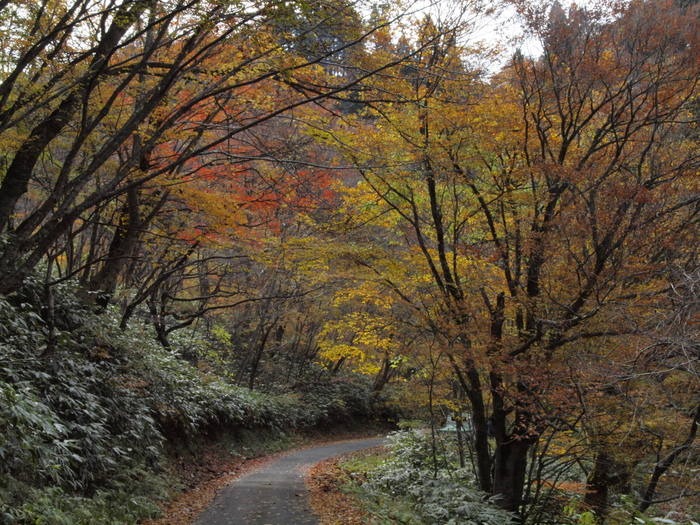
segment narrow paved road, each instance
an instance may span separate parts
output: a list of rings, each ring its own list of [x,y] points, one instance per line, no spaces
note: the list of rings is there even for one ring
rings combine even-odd
[[[379,445],[385,441],[381,438],[346,441],[305,449],[287,454],[236,480],[219,493],[210,507],[199,516],[196,525],[316,525],[318,522],[309,508],[304,480],[304,472],[306,468],[326,459],[350,452]]]

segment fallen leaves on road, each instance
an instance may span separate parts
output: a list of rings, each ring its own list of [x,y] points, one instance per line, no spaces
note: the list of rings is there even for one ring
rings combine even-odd
[[[196,463],[184,462],[176,467],[183,469],[178,474],[188,485],[188,489],[169,502],[163,509],[163,517],[146,521],[144,525],[191,525],[197,517],[214,499],[218,491],[242,475],[277,457],[282,453],[252,459],[232,455],[217,447],[205,451]]]
[[[288,443],[287,450],[255,458],[249,458],[234,454],[229,447],[222,443],[208,445],[194,457],[186,455],[174,462],[171,468],[175,470],[176,477],[185,485],[185,490],[162,507],[162,517],[143,522],[142,525],[191,525],[194,521],[213,501],[219,491],[239,477],[284,454],[291,448],[297,449],[334,442],[340,439],[356,439],[375,434],[376,430],[383,431],[387,430],[380,426],[376,428],[370,426],[357,429],[340,429],[335,432],[327,432],[306,435]],[[340,521],[335,523],[352,525],[366,523],[361,521]]]

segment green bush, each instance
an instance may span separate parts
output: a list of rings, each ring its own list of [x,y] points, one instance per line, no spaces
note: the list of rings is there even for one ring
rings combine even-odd
[[[29,286],[24,297],[15,297],[12,303],[0,297],[0,469],[0,514],[3,522],[52,523],[79,523],[76,513],[81,505],[68,504],[65,513],[55,506],[56,516],[49,516],[49,502],[78,501],[108,502],[107,494],[117,495],[124,488],[131,491],[145,470],[154,470],[160,458],[162,438],[150,409],[122,380],[129,361],[114,348],[104,350],[104,319],[92,314],[64,288],[57,289],[55,324],[53,330],[42,320],[40,302]],[[149,497],[158,495],[151,489]],[[23,299],[36,300],[33,304]]]
[[[507,525],[513,522],[513,516],[499,508],[482,492],[475,487],[472,472],[453,467],[451,458],[441,452],[435,462],[430,436],[417,431],[405,431],[392,434],[390,438],[390,457],[369,473],[368,479],[361,487],[364,496],[370,503],[372,512],[383,523],[462,525]]]
[[[309,383],[301,393],[300,402],[304,409],[300,423],[304,426],[313,426],[321,424],[328,424],[348,421],[360,417],[367,417],[373,411],[370,405],[371,387],[365,378],[355,377],[326,377],[322,376],[318,380]]]
[[[121,487],[117,490],[113,487],[109,490],[100,490],[88,497],[69,492],[59,486],[38,488],[22,485],[16,488],[23,491],[23,503],[17,507],[4,509],[0,523],[23,523],[57,525],[105,525],[132,524],[143,518],[157,516],[159,509],[155,504],[153,495],[156,491],[165,492],[162,479],[147,471],[131,472],[129,485]]]

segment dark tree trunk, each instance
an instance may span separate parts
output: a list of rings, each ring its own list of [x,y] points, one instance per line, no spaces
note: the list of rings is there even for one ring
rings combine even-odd
[[[623,486],[627,484],[630,476],[628,467],[623,463],[616,460],[604,450],[597,454],[593,470],[588,477],[584,502],[587,506],[591,508],[599,518],[604,519],[607,512],[609,499],[610,488]]]
[[[480,386],[467,393],[471,403],[472,409],[472,420],[474,431],[474,446],[477,463],[477,471],[479,478],[479,485],[481,489],[486,492],[491,492],[492,487],[491,470],[491,454],[488,440],[489,436],[489,426],[482,392]],[[471,370],[468,374],[473,381],[475,379],[480,382],[476,370]]]
[[[498,497],[498,504],[508,511],[519,513],[521,508],[527,469],[527,457],[533,438],[527,434],[528,413],[516,409],[515,416],[516,427],[512,430],[508,430],[508,416],[514,409],[506,406],[502,373],[496,368],[492,368],[489,377],[492,405],[491,426],[490,430],[496,441],[496,445],[493,460],[493,481],[492,494]],[[497,296],[494,305],[484,296],[491,319],[490,333],[491,340],[488,350],[489,355],[494,356],[498,355],[501,349],[505,316],[505,294],[501,292]]]
[[[456,362],[453,356],[448,356],[459,383],[469,400],[472,412],[473,440],[477,475],[480,489],[487,493],[491,493],[491,460],[488,440],[489,434],[489,428],[485,405],[481,388],[481,382],[477,371],[472,364],[468,364],[466,375]]]
[[[162,346],[167,349],[170,349],[170,344],[168,338],[168,334],[162,314],[162,309],[158,304],[160,299],[155,293],[148,301],[148,305],[151,316],[151,320],[155,330],[157,339]]]
[[[78,99],[78,93],[73,93],[66,98],[57,108],[33,129],[29,136],[18,149],[0,185],[0,232],[8,228],[11,216],[19,199],[27,192],[28,184],[34,169],[42,154],[48,145],[63,129],[68,123],[77,107]]]
[[[606,453],[599,453],[596,457],[595,464],[593,470],[588,477],[584,502],[597,516],[602,518],[605,515],[608,504],[609,490],[609,480],[608,478],[610,466],[610,459]]]
[[[493,461],[493,487],[492,494],[498,497],[498,504],[506,510],[517,513],[521,511],[527,468],[527,459],[529,448],[534,442],[536,438],[527,434],[529,414],[525,411],[516,409],[515,416],[515,428],[508,432],[508,414],[512,411],[504,406],[502,378],[497,372],[491,372],[490,377],[493,412],[490,420],[492,433],[496,441],[495,451]]]
[[[522,502],[527,466],[527,458],[530,442],[516,437],[512,437],[509,441],[497,444],[494,460],[494,473],[493,494],[497,496],[499,506],[511,512],[519,512]]]
[[[391,362],[386,356],[383,360],[381,369],[376,376],[373,385],[372,393],[372,397],[375,398],[380,394],[384,387],[388,382],[391,377],[392,373]]]
[[[346,360],[346,356],[343,356],[338,359],[334,364],[331,370],[331,375],[335,375],[339,372]]]
[[[138,190],[132,186],[127,193],[127,200],[120,214],[119,222],[114,233],[105,262],[99,272],[91,279],[89,288],[93,291],[99,292],[97,302],[99,306],[104,307],[109,303],[116,289],[119,278],[127,264],[134,254],[137,248],[142,225],[139,209]]]
[[[264,330],[252,360],[248,383],[248,388],[252,390],[254,389],[255,382],[259,369],[259,365],[268,339],[274,325],[270,323]]]

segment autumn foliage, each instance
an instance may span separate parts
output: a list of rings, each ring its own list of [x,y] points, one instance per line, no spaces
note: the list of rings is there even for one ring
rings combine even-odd
[[[38,5],[0,1],[0,293],[20,308],[29,283],[39,282],[48,356],[61,339],[54,294],[69,282],[95,315],[114,315],[123,331],[136,322],[146,325],[163,348],[203,373],[252,389],[317,398],[322,421],[338,395],[355,411],[419,415],[435,428],[448,413],[459,419],[459,463],[472,466],[475,485],[524,523],[553,523],[560,519],[621,519],[614,512],[676,512],[697,495],[698,359],[698,10],[694,2],[636,0],[581,6],[513,0],[498,6],[522,25],[525,41],[501,54],[476,38],[478,26],[498,10],[479,1],[443,2],[424,13],[335,0],[320,2],[129,1],[109,3],[46,1]]]

